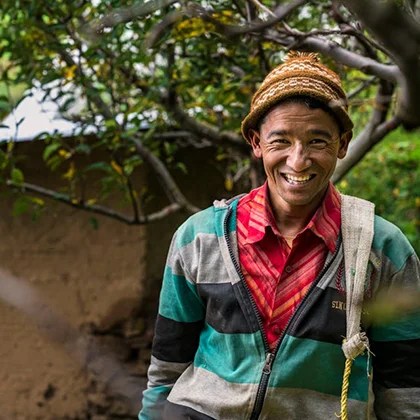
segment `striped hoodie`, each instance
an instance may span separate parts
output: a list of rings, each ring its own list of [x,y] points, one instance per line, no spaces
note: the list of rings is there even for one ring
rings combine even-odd
[[[307,419],[318,420],[335,419],[340,412],[340,398],[345,358],[341,348],[342,339],[346,334],[346,313],[345,278],[343,267],[343,248],[339,237],[335,253],[327,256],[324,267],[290,320],[274,352],[270,352],[257,309],[240,269],[237,251],[236,224],[237,197],[229,201],[216,201],[213,206],[190,217],[175,233],[170,248],[165,269],[148,378],[148,387],[143,396],[143,407],[139,415],[139,420],[215,419],[238,420],[275,419],[296,420]],[[356,358],[352,368],[348,397],[348,419],[409,420],[420,418],[420,315],[411,315],[393,324],[381,326],[362,324],[369,337],[373,355],[366,353]],[[375,215],[375,230],[366,280],[366,297],[375,296],[379,288],[394,286],[420,290],[420,263],[412,247],[398,228],[380,217]]]

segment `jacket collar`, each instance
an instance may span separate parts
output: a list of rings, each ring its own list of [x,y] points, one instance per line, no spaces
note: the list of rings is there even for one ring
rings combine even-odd
[[[341,222],[341,201],[340,196],[331,182],[323,202],[307,225],[298,235],[301,235],[305,232],[310,231],[323,240],[328,248],[331,252],[335,252],[337,238],[340,230]],[[266,181],[264,185],[250,192],[248,199],[251,209],[246,240],[247,243],[255,243],[262,240],[269,228],[278,236],[282,236],[278,229],[271,206],[268,194],[268,185]]]

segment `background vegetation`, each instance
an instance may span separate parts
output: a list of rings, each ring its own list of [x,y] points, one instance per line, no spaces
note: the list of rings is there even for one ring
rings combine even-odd
[[[379,145],[366,155],[359,165],[352,169],[338,185],[341,192],[357,196],[375,202],[377,213],[398,226],[406,235],[416,250],[417,254],[420,254],[420,178],[418,174],[420,155],[419,138],[412,134],[408,134],[400,129],[391,134]]]
[[[174,180],[173,171],[189,171],[183,163],[174,158],[183,146],[216,148],[216,160],[223,163],[226,190],[231,191],[238,182],[246,189],[262,184],[264,178],[260,163],[254,160],[239,131],[240,123],[248,111],[252,94],[268,71],[280,63],[289,49],[318,52],[323,61],[339,74],[349,95],[350,110],[355,119],[357,132],[346,159],[339,164],[333,178],[337,183],[378,143],[399,126],[412,130],[419,126],[420,66],[416,58],[419,38],[417,1],[384,2],[347,0],[341,2],[293,0],[278,3],[272,0],[196,1],[152,0],[147,2],[122,0],[87,1],[67,1],[3,0],[0,6],[0,117],[13,112],[14,107],[36,90],[58,105],[61,115],[75,124],[75,131],[67,138],[57,133],[44,133],[39,136],[44,146],[43,159],[45,167],[62,178],[62,186],[56,191],[31,183],[22,171],[20,153],[16,143],[23,120],[12,122],[13,134],[0,152],[0,183],[19,193],[14,210],[16,214],[32,210],[39,216],[46,204],[45,198],[57,200],[79,209],[115,218],[129,224],[143,224],[166,217],[178,210],[198,211],[196,204],[189,202]],[[376,192],[379,209],[402,208],[394,220],[404,216],[403,227],[414,241],[418,230],[417,218],[410,225],[408,218],[415,217],[416,192],[416,133],[399,131],[398,138],[405,138],[371,155],[382,159],[373,165],[371,156],[349,176],[343,185],[362,196]],[[159,181],[168,201],[162,208],[150,214],[145,205],[156,192],[138,185],[132,175],[141,165],[147,165]],[[116,193],[129,207],[129,212],[107,207],[107,197]],[[103,151],[101,160],[82,165],[79,157],[92,157],[97,149]],[[385,196],[399,201],[397,206],[385,205]],[[26,86],[25,94],[17,101],[15,93]],[[381,167],[380,178],[368,171]],[[355,182],[356,178],[366,180],[366,186]]]

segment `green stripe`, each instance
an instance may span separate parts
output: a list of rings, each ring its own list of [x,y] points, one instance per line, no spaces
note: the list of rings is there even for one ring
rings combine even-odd
[[[228,207],[218,208],[212,206],[191,216],[178,230],[176,243],[179,248],[181,248],[190,243],[200,234],[214,234],[218,237],[224,236],[223,227],[223,223],[227,213]],[[228,228],[228,233],[236,231],[236,209],[239,200],[237,199],[230,204],[232,211],[227,228]]]
[[[166,265],[160,300],[159,313],[165,317],[180,322],[195,322],[204,318],[204,305],[197,293],[196,287],[187,281],[185,277],[173,274],[171,268]]]
[[[334,396],[340,396],[345,363],[345,358],[341,346],[329,343],[294,337],[286,335],[279,351],[280,358],[274,362],[270,379],[269,387],[277,387],[303,389],[308,389]],[[368,391],[369,383],[367,375],[367,364],[368,360],[366,355],[359,355],[353,364],[350,379],[349,398],[364,402],[368,401]]]
[[[393,224],[387,221],[379,216],[375,216],[375,223],[374,225],[375,233],[373,241],[372,248],[382,251],[385,256],[391,261],[398,271],[402,268],[410,256],[414,253],[414,249],[399,228]]]
[[[162,386],[156,386],[158,387],[149,388],[143,392],[143,407],[138,416],[138,419],[141,420],[162,419],[162,414],[163,408],[167,397],[172,387]]]
[[[416,314],[408,317],[405,317],[397,322],[389,325],[375,326],[371,328],[371,336],[372,340],[379,341],[396,341],[416,339],[420,339],[420,314]]]
[[[202,234],[215,234],[214,207],[210,207],[206,209],[195,214],[188,219],[185,223],[181,225],[177,232],[177,246],[180,248],[191,243],[195,239],[197,235]]]
[[[265,358],[262,337],[260,332],[249,334],[226,334],[220,333],[213,329],[210,325],[206,324],[200,338],[200,345],[194,361],[194,365],[207,370],[217,375],[228,382],[243,383],[249,383],[254,384],[259,382]]]

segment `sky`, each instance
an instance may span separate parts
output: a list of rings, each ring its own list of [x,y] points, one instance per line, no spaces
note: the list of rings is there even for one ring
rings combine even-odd
[[[44,92],[37,90],[33,90],[33,95],[26,98],[19,104],[17,108],[2,121],[1,125],[5,125],[9,128],[0,128],[0,141],[6,141],[12,139],[16,141],[22,141],[31,140],[40,134],[44,132],[52,133],[57,131],[64,136],[71,135],[76,126],[75,124],[63,118],[60,114],[57,103],[47,99],[43,101]],[[16,123],[22,119],[24,118],[22,122],[16,131]]]

